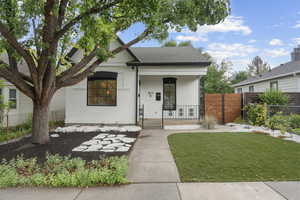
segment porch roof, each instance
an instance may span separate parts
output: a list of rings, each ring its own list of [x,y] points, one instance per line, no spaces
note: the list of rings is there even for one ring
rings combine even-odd
[[[131,52],[138,58],[138,61],[128,62],[127,65],[134,66],[167,66],[174,65],[178,66],[179,65],[200,66],[204,67],[210,65],[211,63],[207,58],[196,49],[192,47],[136,47],[134,48],[130,48]]]

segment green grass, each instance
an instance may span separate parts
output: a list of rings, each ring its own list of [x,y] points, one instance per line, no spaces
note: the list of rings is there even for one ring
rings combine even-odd
[[[168,136],[169,144],[177,165],[182,182],[219,182],[242,181],[293,181],[300,180],[300,144],[291,142],[261,134],[247,133],[184,133]]]

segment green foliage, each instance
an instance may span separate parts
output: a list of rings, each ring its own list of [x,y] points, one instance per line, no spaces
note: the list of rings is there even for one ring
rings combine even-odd
[[[228,67],[229,63],[224,62],[223,61],[221,65],[213,64],[212,65],[208,67],[207,75],[204,78],[204,92],[209,94],[218,93],[233,93],[234,89],[230,86],[230,82],[227,77],[226,74],[228,71]]]
[[[71,158],[70,156],[62,157],[58,155],[47,155],[45,163],[37,163],[36,158],[28,159],[24,159],[23,157],[19,157],[10,161],[3,161],[0,165],[0,188],[21,186],[56,187],[83,187],[103,185],[110,185],[127,183],[126,176],[128,165],[127,157],[113,157],[102,160],[87,162],[79,158]]]
[[[234,78],[231,80],[231,84],[236,84],[241,82],[247,79],[248,77],[248,72],[244,71],[238,71],[240,72],[236,72],[232,77]]]
[[[288,96],[281,92],[282,91],[274,90],[267,90],[267,91],[260,95],[259,96],[260,101],[268,105],[287,105],[288,103]]]
[[[246,106],[245,107],[244,109],[247,113],[247,118],[250,124],[256,126],[262,126],[266,125],[267,117],[267,106],[262,104],[250,104]]]
[[[246,121],[240,117],[236,118],[233,122],[233,123],[240,124],[247,124],[247,121]]]
[[[170,40],[166,42],[161,46],[166,47],[176,47],[177,46],[177,42],[174,40]]]
[[[268,128],[272,129],[273,130],[280,130],[281,134],[285,134],[289,128],[290,126],[290,124],[289,117],[281,115],[283,114],[281,113],[276,113],[278,114],[274,115],[268,119],[266,124]]]
[[[289,116],[290,126],[291,128],[295,129],[300,128],[300,115],[296,114],[293,114]]]

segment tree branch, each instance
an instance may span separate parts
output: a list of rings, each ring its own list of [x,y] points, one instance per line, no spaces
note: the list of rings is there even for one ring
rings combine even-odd
[[[34,92],[33,87],[27,84],[22,77],[23,75],[22,73],[18,72],[12,68],[8,67],[10,66],[4,62],[0,60],[0,65],[3,65],[1,66],[0,67],[0,76],[13,84],[22,92],[26,95],[32,99],[34,99]]]
[[[71,86],[72,85],[76,84],[85,79],[88,75],[94,71],[96,67],[100,65],[103,61],[99,59],[98,59],[95,61],[88,67],[82,72],[75,75],[69,78],[65,78],[57,79],[57,83],[56,84],[57,90],[63,87]],[[150,30],[152,29],[148,28],[146,30],[137,37],[129,42],[120,47],[117,48],[112,51],[112,54],[115,55],[133,45],[144,39],[146,37],[147,37],[150,32]],[[80,71],[82,69],[78,67],[76,70]]]
[[[57,25],[59,28],[61,27],[63,22],[65,18],[65,13],[67,6],[67,5],[69,1],[70,0],[61,0],[59,8],[58,16],[58,20]]]
[[[80,14],[71,20],[65,25],[64,25],[62,29],[57,32],[56,32],[55,36],[56,40],[57,40],[63,36],[68,30],[76,24],[82,19],[87,16],[94,14],[95,14],[111,7],[112,7],[118,3],[122,1],[120,0],[116,0],[112,2],[103,6],[98,7],[94,7],[88,10],[87,11]]]
[[[24,49],[14,36],[8,30],[5,25],[1,22],[0,23],[0,32],[1,34],[7,41],[17,52],[17,53],[23,57],[26,62],[31,73],[32,78],[35,79],[37,74],[36,66],[34,61],[28,50]]]

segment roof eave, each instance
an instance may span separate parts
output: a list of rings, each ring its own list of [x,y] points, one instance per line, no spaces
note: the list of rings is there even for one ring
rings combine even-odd
[[[239,87],[248,85],[262,82],[274,79],[287,77],[288,76],[292,76],[296,74],[300,74],[300,71],[295,71],[297,72],[293,72],[280,75],[274,76],[267,78],[254,81],[252,81],[244,83],[240,83],[232,85],[232,87]]]
[[[161,66],[200,66],[205,67],[211,65],[211,62],[127,62],[127,65],[130,66]]]

